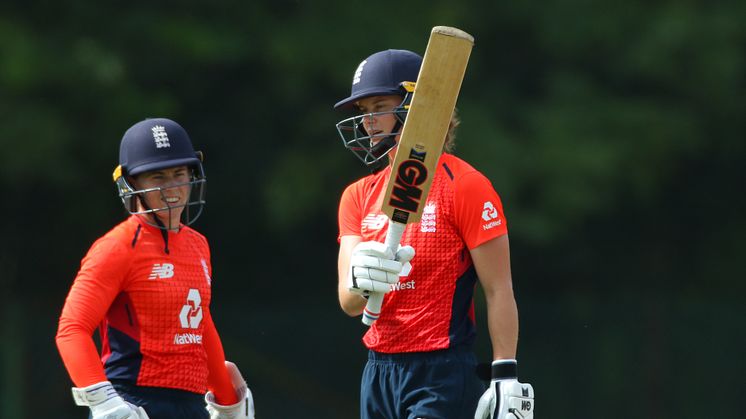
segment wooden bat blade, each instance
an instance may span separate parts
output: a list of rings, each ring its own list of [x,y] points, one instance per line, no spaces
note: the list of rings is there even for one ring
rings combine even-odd
[[[474,41],[472,36],[456,28],[439,26],[432,29],[415,88],[414,93],[401,135],[388,184],[382,203],[382,210],[390,219],[385,243],[395,255],[406,224],[420,220],[441,153]],[[362,322],[371,326],[379,317],[383,299],[383,293],[371,293],[363,313]]]
[[[382,210],[392,221],[405,224],[420,221],[426,198],[435,173],[435,167],[440,156],[455,106],[473,44],[473,37],[465,32],[455,28],[439,26],[433,28],[418,77],[409,111],[402,131],[388,186],[383,201]]]

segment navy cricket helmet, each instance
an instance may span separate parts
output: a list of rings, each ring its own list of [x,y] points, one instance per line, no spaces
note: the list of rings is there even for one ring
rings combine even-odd
[[[193,166],[200,164],[200,160],[192,145],[190,138],[182,126],[172,120],[163,118],[154,118],[140,121],[128,129],[125,133],[120,144],[119,162],[125,175],[134,176],[149,171],[184,165]]]
[[[406,50],[389,49],[384,51],[374,53],[359,64],[353,76],[350,96],[336,103],[334,107],[338,109],[352,108],[355,102],[361,99],[372,96],[397,95],[403,95],[407,92],[402,91],[401,83],[406,81],[411,82],[416,82],[422,62],[422,57],[413,52]]]
[[[120,143],[119,164],[113,174],[119,195],[127,211],[131,214],[151,214],[164,211],[171,211],[175,208],[185,207],[182,216],[183,223],[188,226],[197,219],[203,210],[206,180],[202,163],[202,153],[194,150],[190,139],[185,129],[174,121],[164,118],[153,118],[141,121],[135,124],[126,131]],[[191,186],[189,198],[185,204],[174,206],[168,205],[158,208],[148,208],[143,198],[143,194],[149,192],[158,192],[162,194],[164,189],[183,186],[185,184],[171,185],[165,188],[136,189],[129,179],[146,172],[180,166],[187,166],[190,170],[190,180],[187,184]],[[158,217],[153,217],[157,227],[164,228]],[[139,200],[141,207],[137,206]]]
[[[396,107],[390,111],[372,113],[360,115],[340,121],[336,126],[346,148],[350,150],[365,164],[370,167],[380,166],[380,161],[396,145],[395,138],[400,131],[406,117],[422,62],[422,56],[407,50],[390,49],[372,54],[360,63],[354,72],[350,96],[336,103],[334,109],[352,109],[357,101],[368,97],[379,96],[398,95],[402,97],[402,102]],[[395,114],[397,122],[391,133],[369,135],[365,130],[362,123],[365,117],[377,116],[383,114]]]

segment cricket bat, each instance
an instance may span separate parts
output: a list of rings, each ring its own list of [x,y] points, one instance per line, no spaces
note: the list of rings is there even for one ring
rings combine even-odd
[[[385,243],[395,255],[406,225],[420,220],[446,137],[473,44],[475,39],[466,32],[452,27],[436,26],[432,30],[415,87],[413,96],[403,128],[382,205],[382,211],[390,218]],[[379,317],[384,293],[371,293],[363,313],[362,322],[370,327]]]

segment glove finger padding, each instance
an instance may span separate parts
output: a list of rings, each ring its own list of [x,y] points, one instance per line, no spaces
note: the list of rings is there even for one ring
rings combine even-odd
[[[497,360],[492,363],[491,373],[492,379],[490,386],[479,400],[474,419],[533,419],[534,405],[534,390],[530,384],[520,383],[517,379],[517,364],[515,360]]]
[[[389,284],[397,283],[399,280],[399,275],[396,273],[389,272],[376,269],[356,266],[353,266],[352,272],[356,279],[369,279],[374,281],[383,282]]]
[[[143,407],[139,406],[136,406],[128,402],[127,403],[137,414],[137,416],[133,416],[133,419],[149,419],[149,418],[146,412]]]
[[[370,292],[387,293],[391,291],[391,286],[389,283],[372,280],[364,278],[356,278],[354,283],[349,289],[350,291],[365,295]]]
[[[229,361],[225,361],[227,371],[230,378],[239,400],[236,404],[226,406],[217,404],[213,393],[208,391],[205,396],[206,408],[210,415],[210,419],[254,419],[254,407],[253,396],[236,365]]]
[[[402,262],[392,259],[380,258],[376,256],[361,254],[353,254],[351,257],[351,266],[378,270],[384,272],[389,272],[398,275],[402,267]]]
[[[148,416],[144,409],[126,401],[118,394],[109,381],[105,381],[82,388],[72,387],[72,393],[75,403],[79,406],[87,406],[91,410],[91,419],[148,419]]]
[[[484,393],[480,398],[478,404],[475,414],[474,419],[491,419],[494,417],[493,414],[495,410],[496,396],[495,387],[494,389],[494,382]]]
[[[380,293],[389,293],[391,284],[398,284],[403,267],[414,254],[414,249],[410,246],[401,247],[395,255],[384,243],[371,241],[358,243],[353,249],[350,261],[351,268],[349,272],[348,291],[365,296],[371,292]]]
[[[529,384],[520,383],[516,380],[506,380],[497,382],[500,387],[500,414],[504,412],[506,416],[497,416],[498,418],[523,419],[533,419],[534,403],[534,394],[533,387]]]
[[[396,253],[395,259],[403,264],[407,263],[413,259],[415,255],[415,250],[412,246],[406,245],[408,246],[400,246]]]
[[[392,260],[396,257],[391,250],[384,243],[373,241],[359,242],[352,250],[352,254],[357,254],[373,256],[379,258]]]

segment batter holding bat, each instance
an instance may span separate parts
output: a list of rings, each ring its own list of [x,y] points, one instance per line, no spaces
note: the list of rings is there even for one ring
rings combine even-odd
[[[210,313],[212,271],[206,238],[188,226],[203,212],[205,178],[200,153],[195,152],[187,132],[173,120],[158,118],[138,122],[126,131],[121,141],[119,163],[113,175],[123,206],[132,215],[94,243],[85,257],[68,295],[60,318],[56,341],[61,357],[74,384],[72,394],[76,404],[89,407],[91,419],[207,419],[226,419],[255,418],[252,395],[234,363],[225,361],[222,344]],[[103,344],[100,355],[91,336],[97,327]]]
[[[507,227],[500,198],[486,177],[453,154],[454,132],[459,122],[453,110],[473,41],[471,36],[455,28],[435,27],[424,57],[407,50],[388,50],[375,53],[359,63],[354,73],[350,96],[336,103],[335,109],[356,110],[359,114],[336,124],[345,146],[374,172],[348,186],[342,194],[339,209],[338,297],[342,310],[350,316],[363,315],[363,322],[372,326],[362,339],[370,354],[362,375],[360,417],[366,419],[533,418],[533,387],[517,381],[516,351],[518,335],[518,314],[512,288]],[[493,352],[492,382],[487,391],[475,372],[477,362],[472,347],[476,333],[473,299],[476,282],[481,284],[487,300],[487,320]]]

